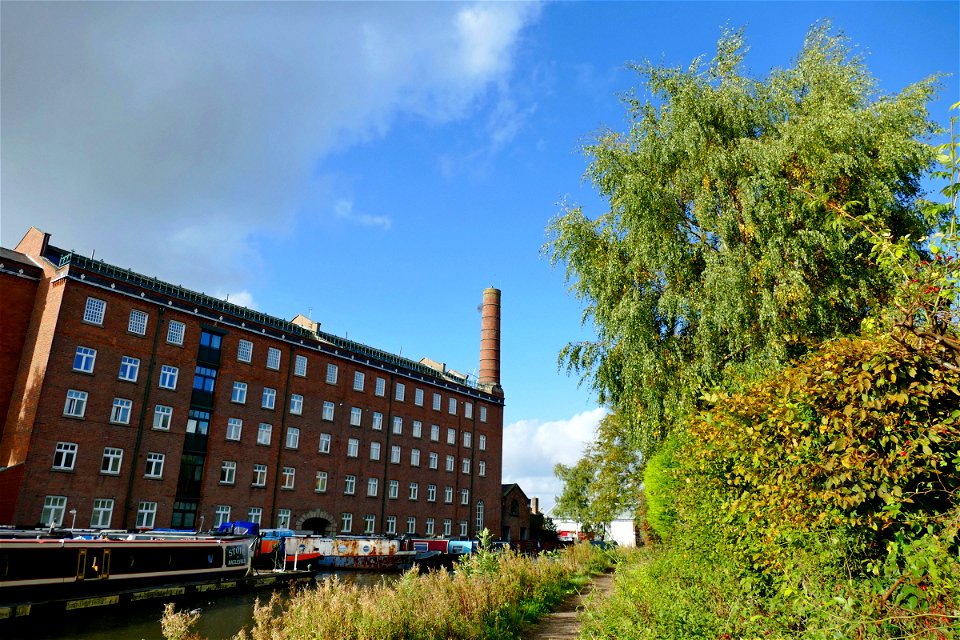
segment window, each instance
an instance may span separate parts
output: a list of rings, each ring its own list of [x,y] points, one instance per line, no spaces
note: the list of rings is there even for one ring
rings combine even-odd
[[[142,528],[149,529],[154,527],[155,523],[157,507],[157,502],[151,502],[143,501],[138,503],[136,522],[135,526],[138,528]]]
[[[485,461],[480,460],[482,461],[478,461],[477,472],[478,476],[482,477],[486,477],[486,465]]]
[[[181,322],[173,320],[170,320],[168,324],[168,328],[166,340],[168,344],[179,345],[183,345],[185,334],[185,324]]]
[[[375,527],[375,515],[369,514],[364,516],[364,533],[369,534],[374,533]]]
[[[272,425],[267,423],[260,423],[258,427],[257,444],[264,445],[270,445],[272,437]]]
[[[420,467],[420,450],[415,448],[411,450],[411,466],[416,467]]]
[[[379,460],[381,452],[381,444],[378,442],[371,442],[370,447],[370,460]]]
[[[303,396],[298,394],[291,394],[290,403],[290,408],[289,412],[293,415],[301,415],[303,407]]]
[[[432,397],[432,406],[433,410],[439,411],[441,408],[441,395],[438,393],[434,393]]]
[[[295,360],[294,375],[301,377],[305,377],[307,374],[307,360],[306,356],[302,355],[296,355]]]
[[[481,532],[484,528],[484,504],[482,500],[477,502],[476,511],[476,530]]]
[[[348,495],[352,495],[355,493],[356,477],[353,475],[346,475],[345,477],[344,494]]]
[[[215,512],[215,519],[214,526],[218,527],[223,524],[230,521],[231,507],[228,505],[217,505]]]
[[[403,422],[401,417],[395,416],[393,419],[393,433],[397,435],[402,435],[402,426]]]
[[[389,486],[388,497],[391,499],[397,499],[399,491],[399,480],[389,480]]]
[[[456,398],[449,398],[448,405],[448,411],[450,415],[456,415],[457,411],[457,402]]]
[[[319,452],[322,453],[329,454],[331,449],[331,435],[327,433],[320,433]]]
[[[145,477],[150,478],[162,478],[165,455],[161,453],[148,452],[146,459]]]
[[[427,491],[427,502],[435,502],[437,494],[437,486],[434,484],[429,484]]]
[[[404,401],[405,395],[405,384],[398,382],[395,385],[395,400],[400,401]]]
[[[91,324],[102,325],[105,314],[106,302],[95,298],[89,297],[86,301],[83,317],[83,321]]]
[[[242,429],[242,419],[238,418],[229,418],[228,420],[226,434],[226,440],[239,441],[241,437]]]
[[[353,389],[356,391],[364,391],[365,374],[358,371],[354,373]]]
[[[277,520],[277,527],[283,529],[290,528],[291,518],[292,514],[290,509],[278,509]]]
[[[238,404],[246,404],[247,388],[247,383],[243,382],[235,381],[233,385],[231,401]]]
[[[456,430],[453,428],[447,428],[447,444],[454,445],[456,444]]]
[[[55,470],[68,471],[74,469],[78,447],[77,443],[62,442],[58,442],[55,451],[52,468]]]
[[[417,500],[418,496],[418,483],[412,481],[409,485],[409,493],[408,495],[410,500]]]
[[[148,314],[139,310],[132,310],[130,313],[128,325],[128,332],[139,335],[145,335],[147,326]]]
[[[425,535],[429,536],[433,536],[435,533],[435,522],[434,518],[430,517],[425,519]]]
[[[347,457],[351,457],[353,458],[358,457],[359,447],[359,440],[355,438],[349,438],[348,441],[347,453]]]
[[[286,437],[286,448],[291,449],[298,449],[299,443],[300,429],[296,427],[288,427]]]
[[[42,513],[40,520],[44,525],[48,525],[52,527],[57,527],[62,526],[67,500],[66,496],[51,496],[49,495],[45,497]]]
[[[315,488],[315,492],[320,493],[325,493],[327,490],[328,477],[328,473],[324,471],[318,471],[316,475]]]
[[[396,516],[388,516],[386,519],[386,535],[396,535]]]
[[[70,389],[67,393],[66,401],[64,409],[64,415],[72,417],[83,418],[84,414],[88,395],[87,392]]]
[[[469,503],[469,489],[461,489],[461,504],[464,505],[468,505]]]
[[[453,500],[453,487],[446,485],[444,493],[444,502],[448,504],[452,504]]]
[[[378,478],[368,478],[367,496],[376,497],[378,492]]]
[[[415,391],[415,395],[414,402],[416,406],[423,406],[424,400],[424,393],[422,389],[416,387]]]
[[[486,440],[487,440],[485,435],[482,434],[478,436],[478,449],[482,451],[486,450]]]
[[[470,448],[472,444],[472,433],[464,431],[462,435],[463,441],[463,447]]]
[[[362,410],[357,407],[351,407],[350,424],[352,426],[360,426],[362,419]]]
[[[461,468],[462,466],[462,473],[465,474],[469,474],[470,472],[470,459],[468,458],[463,458]]]
[[[114,398],[111,414],[110,422],[116,424],[129,424],[132,406],[132,401],[127,399],[119,398]]]
[[[272,347],[268,348],[267,360],[266,365],[268,369],[278,370],[280,366],[281,358],[281,353],[279,349]]]
[[[375,395],[381,397],[385,396],[385,382],[386,382],[384,378],[379,377],[376,379],[375,390]]]
[[[219,483],[225,485],[234,485],[236,477],[236,467],[237,465],[235,461],[222,461],[221,466]]]
[[[122,461],[123,449],[107,447],[103,451],[103,455],[101,465],[101,473],[108,475],[119,475]]]
[[[281,489],[292,490],[295,485],[295,477],[296,471],[294,467],[283,467],[282,474],[282,482]]]
[[[179,371],[178,368],[170,365],[162,365],[159,382],[159,387],[165,389],[175,390]]]
[[[468,530],[468,522],[465,520],[461,520],[459,523],[460,536],[463,537],[467,536]]]
[[[383,414],[379,412],[373,412],[372,428],[375,430],[382,430],[383,418]]]
[[[352,526],[352,513],[343,513],[341,519],[341,533],[347,533],[351,532]]]
[[[487,408],[483,406],[482,405],[479,409],[479,413],[480,421],[482,422],[486,422],[487,420]]]
[[[93,373],[94,369],[96,354],[96,350],[89,347],[77,346],[73,366],[74,371],[86,373]]]
[[[93,505],[90,526],[92,528],[109,528],[114,504],[114,500],[107,498],[98,498],[93,500]]]
[[[118,378],[124,381],[136,382],[138,375],[140,359],[127,356],[122,356],[121,361]]]
[[[443,536],[448,537],[452,534],[452,521],[449,519],[444,519],[443,524]]]
[[[407,518],[407,534],[414,534],[416,531],[416,518],[411,516]]]
[[[262,397],[261,408],[271,410],[275,409],[276,395],[276,390],[265,386],[262,393]]]
[[[333,402],[328,401],[324,401],[323,405],[322,414],[322,419],[328,421],[334,421],[334,413],[335,407]]]
[[[266,487],[267,471],[267,465],[263,464],[253,464],[253,479],[252,486],[257,487]]]
[[[445,470],[448,472],[453,472],[455,465],[455,459],[453,455],[446,455],[446,461]]]
[[[325,381],[329,384],[336,384],[338,377],[338,365],[327,363]]]
[[[391,447],[391,463],[398,464],[400,463],[401,454],[401,450],[400,446],[395,445]]]
[[[464,417],[467,419],[471,419],[473,415],[473,405],[469,402],[464,402]]]
[[[438,469],[438,454],[435,452],[429,452],[429,469]]]
[[[253,523],[257,524],[261,524],[262,514],[262,508],[258,507],[252,507],[248,509],[248,520]]]
[[[415,438],[422,438],[422,422],[414,420],[412,424],[412,436]]]
[[[251,341],[241,339],[238,344],[237,357],[238,361],[248,363],[252,362],[253,344]]]
[[[439,441],[440,437],[440,429],[439,425],[433,424],[435,425],[431,425],[431,433],[430,437],[431,441]]]

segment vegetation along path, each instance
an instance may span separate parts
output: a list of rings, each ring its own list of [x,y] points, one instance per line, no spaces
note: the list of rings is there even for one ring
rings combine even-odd
[[[538,624],[532,627],[526,636],[527,640],[572,640],[579,637],[581,626],[580,615],[583,610],[588,594],[595,594],[605,597],[613,590],[614,582],[614,574],[610,572],[596,575],[583,591],[568,598],[555,610],[541,619]]]

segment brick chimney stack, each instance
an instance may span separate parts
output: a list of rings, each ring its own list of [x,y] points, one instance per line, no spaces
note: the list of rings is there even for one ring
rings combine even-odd
[[[479,381],[480,386],[487,388],[496,393],[502,394],[503,392],[500,386],[500,304],[501,290],[494,288],[488,288],[483,291]]]

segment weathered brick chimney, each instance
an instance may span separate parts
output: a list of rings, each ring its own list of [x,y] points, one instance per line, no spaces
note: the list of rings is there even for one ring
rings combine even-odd
[[[483,292],[480,356],[479,385],[492,393],[504,394],[500,384],[500,306],[501,290],[494,288],[487,288]]]

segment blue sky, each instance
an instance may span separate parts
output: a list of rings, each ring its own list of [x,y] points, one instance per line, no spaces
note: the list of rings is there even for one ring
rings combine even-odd
[[[493,285],[503,290],[502,382],[506,392],[504,482],[516,481],[549,506],[557,489],[551,470],[554,462],[574,463],[602,414],[589,390],[557,370],[556,354],[567,341],[591,337],[580,324],[581,308],[541,253],[545,227],[565,200],[597,213],[604,208],[582,176],[587,163],[579,148],[601,127],[626,128],[619,96],[638,85],[626,62],[648,60],[687,66],[698,55],[710,57],[723,27],[744,27],[750,47],[746,67],[758,77],[792,62],[810,25],[824,17],[850,38],[887,94],[934,73],[949,73],[932,113],[945,123],[949,104],[958,100],[960,4],[955,2],[447,3],[4,3],[0,14],[0,229],[3,246],[13,246],[31,224],[53,234],[53,243],[285,318],[307,312],[328,331],[415,359],[427,356],[470,374],[478,367],[481,289]]]

